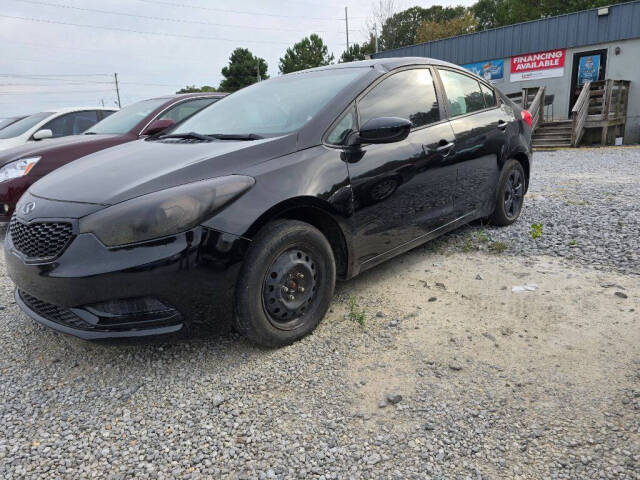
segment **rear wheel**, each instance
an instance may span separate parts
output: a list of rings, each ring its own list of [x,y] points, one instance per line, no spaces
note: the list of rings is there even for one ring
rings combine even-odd
[[[236,293],[236,329],[256,343],[270,347],[282,346],[294,342],[314,330],[326,313],[332,297],[335,284],[335,263],[332,250],[327,240],[319,230],[303,221],[279,220],[266,225],[253,240],[244,262]]]
[[[489,220],[491,224],[501,226],[509,225],[517,220],[521,212],[524,200],[525,185],[526,179],[523,167],[517,160],[510,159],[504,166],[498,186],[496,203],[494,211]]]

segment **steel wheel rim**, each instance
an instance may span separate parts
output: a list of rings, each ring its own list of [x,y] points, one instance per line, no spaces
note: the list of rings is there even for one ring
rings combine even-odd
[[[270,323],[275,327],[282,330],[293,330],[303,324],[306,320],[306,315],[312,306],[316,298],[319,274],[318,263],[314,257],[308,250],[301,248],[293,248],[282,252],[274,261],[265,275],[262,291],[262,301],[264,311]]]
[[[522,205],[524,192],[523,179],[519,170],[513,170],[506,179],[504,190],[504,209],[506,216],[510,219],[515,218],[519,213]]]

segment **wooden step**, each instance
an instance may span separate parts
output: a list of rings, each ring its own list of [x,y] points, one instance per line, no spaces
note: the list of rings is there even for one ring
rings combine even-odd
[[[571,147],[571,143],[569,142],[550,142],[538,143],[534,142],[532,146],[533,146],[533,148],[537,150],[552,149],[563,148],[567,148]]]
[[[533,138],[533,142],[540,141],[571,141],[571,134],[540,134],[536,133]]]
[[[571,127],[572,125],[572,120],[557,120],[559,121],[548,122],[544,122],[540,123],[539,127]]]
[[[540,134],[551,134],[570,135],[573,129],[569,128],[559,128],[555,129],[543,128],[539,128],[535,130],[535,135]]]

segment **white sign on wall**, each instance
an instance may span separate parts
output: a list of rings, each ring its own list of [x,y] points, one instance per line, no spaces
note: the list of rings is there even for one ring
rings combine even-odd
[[[510,81],[513,82],[539,79],[544,78],[562,77],[564,74],[564,69],[566,50],[564,49],[553,50],[511,57],[511,62]]]

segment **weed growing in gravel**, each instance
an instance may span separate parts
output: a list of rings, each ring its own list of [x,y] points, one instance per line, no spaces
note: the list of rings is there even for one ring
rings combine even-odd
[[[617,223],[617,229],[618,231],[622,230],[622,229],[624,225],[625,224],[621,221],[623,220],[618,220]]]
[[[489,244],[488,249],[493,252],[498,254],[502,253],[508,249],[508,245],[504,242],[500,241],[494,241]]]
[[[360,308],[354,295],[350,295],[348,302],[349,310],[348,316],[349,315],[349,320],[357,322],[361,326],[365,326],[366,316],[365,310]]]
[[[567,203],[571,205],[582,206],[590,205],[589,204],[589,202],[582,200],[567,200]]]
[[[577,245],[577,241],[574,239],[573,239],[569,241],[568,245],[571,246],[575,246]]]
[[[532,238],[535,239],[539,238],[542,236],[543,228],[543,224],[538,222],[539,223],[532,223],[531,226],[531,231],[530,233]]]
[[[487,233],[484,227],[482,230],[475,232],[468,233],[465,237],[462,247],[462,252],[466,253],[479,250],[477,243],[488,244],[492,241],[491,236]]]

